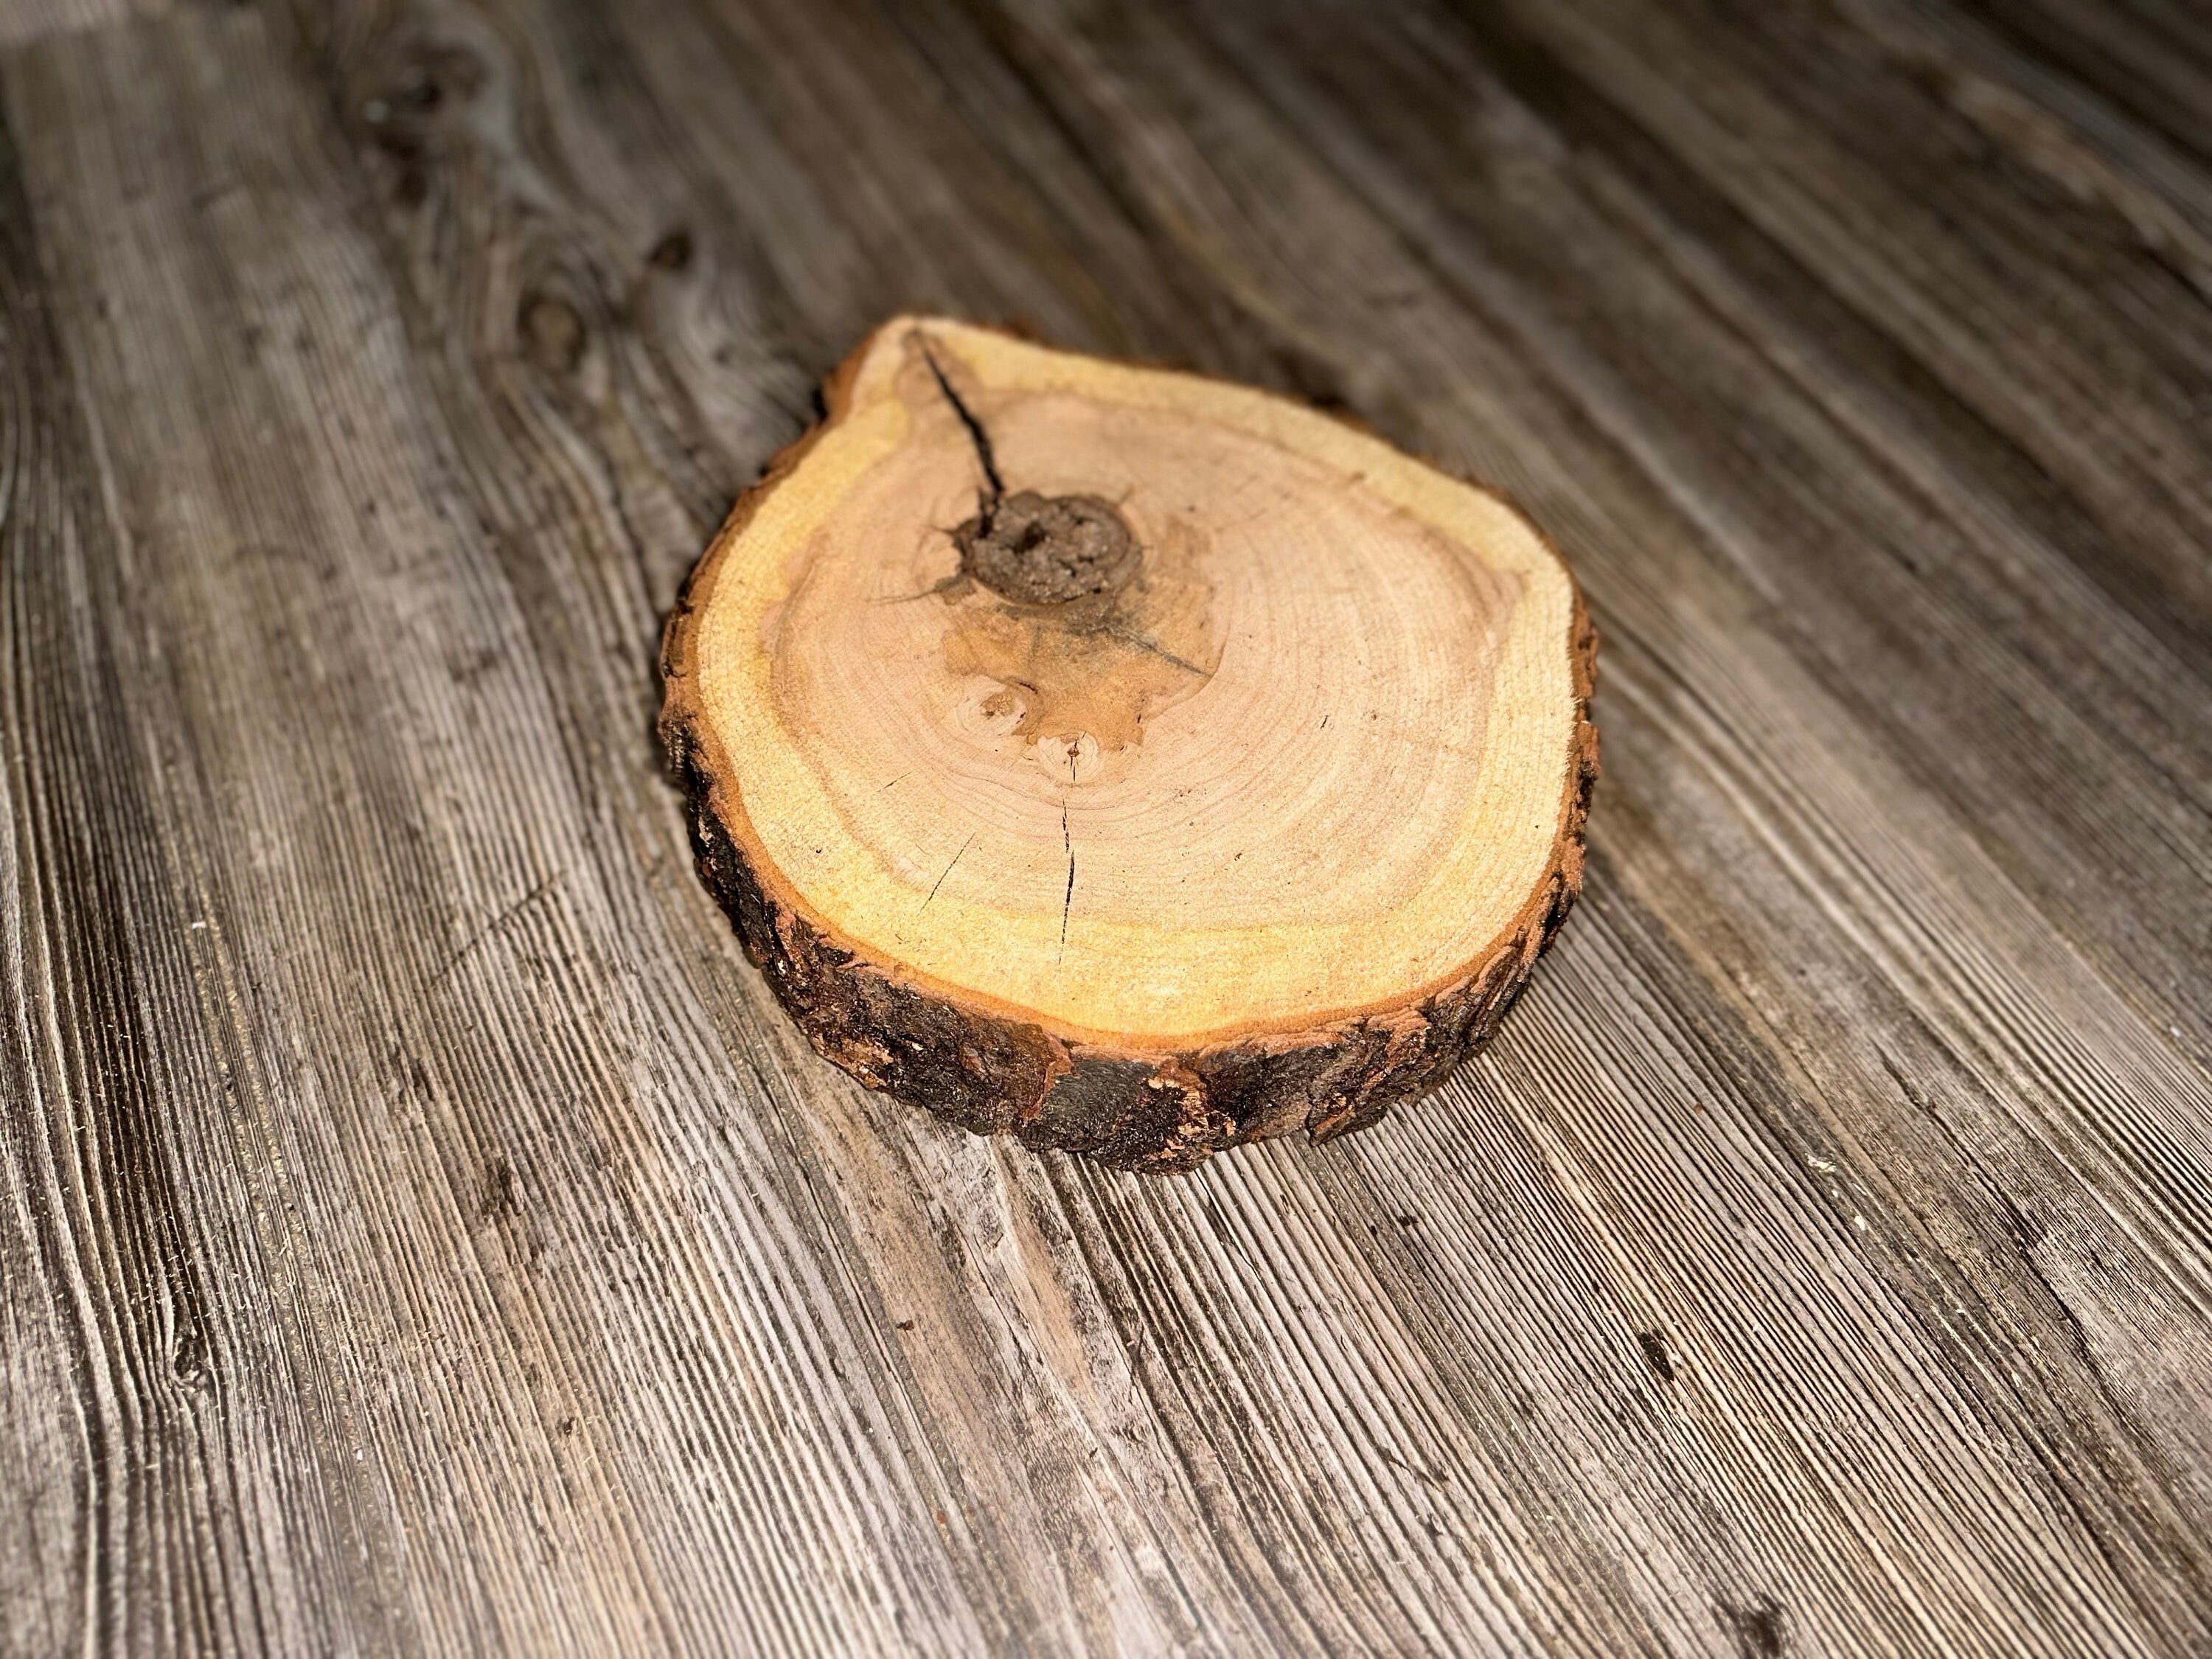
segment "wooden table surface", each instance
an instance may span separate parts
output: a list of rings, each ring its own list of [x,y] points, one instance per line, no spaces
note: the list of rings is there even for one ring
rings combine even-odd
[[[0,35],[0,1652],[341,1654],[969,1653],[2196,1654],[2212,1648],[2212,9],[2183,0],[8,0]],[[1301,393],[1516,495],[1571,553],[1602,630],[1600,781],[1585,899],[1493,1049],[1438,1095],[1346,1141],[1246,1148],[1183,1178],[1140,1178],[970,1138],[854,1086],[804,1048],[701,888],[652,736],[659,618],[732,496],[809,418],[811,386],[876,319],[910,307],[1022,324],[1051,342],[1191,365]]]

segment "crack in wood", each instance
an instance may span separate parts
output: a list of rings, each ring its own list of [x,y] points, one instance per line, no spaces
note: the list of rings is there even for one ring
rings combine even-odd
[[[935,896],[975,838],[972,831],[963,842],[930,890],[921,908],[925,908]]]
[[[994,515],[1006,489],[997,467],[994,451],[986,428],[961,398],[935,356],[927,337],[918,331],[913,337],[939,390],[961,422],[971,441],[988,487],[979,493],[979,520],[982,532],[988,535]]]
[[[1064,846],[1066,851],[1067,870],[1060,936],[1060,954],[1063,960],[1072,906],[1073,893],[1076,878],[1076,860],[1073,849],[1068,807],[1064,801],[1061,813]],[[1071,755],[1070,767],[1072,777],[1075,769],[1073,758]]]

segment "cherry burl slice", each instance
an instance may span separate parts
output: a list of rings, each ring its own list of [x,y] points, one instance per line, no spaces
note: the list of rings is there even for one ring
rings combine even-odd
[[[1544,538],[1506,503],[1331,418],[1257,390],[1056,351],[950,320],[902,317],[876,331],[828,383],[825,416],[743,498],[693,574],[667,627],[663,737],[689,794],[699,869],[779,997],[822,1054],[862,1080],[972,1128],[1147,1170],[1184,1169],[1223,1146],[1302,1128],[1326,1139],[1428,1090],[1489,1037],[1578,891],[1596,738],[1588,719],[1595,640],[1568,570]]]

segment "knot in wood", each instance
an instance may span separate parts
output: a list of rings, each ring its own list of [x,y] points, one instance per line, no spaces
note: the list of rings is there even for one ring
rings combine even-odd
[[[1089,494],[1048,496],[1026,490],[1012,494],[953,531],[965,574],[1000,596],[1021,605],[1053,605],[1110,593],[1122,587],[1134,574],[1139,562],[1137,542],[1115,506]]]

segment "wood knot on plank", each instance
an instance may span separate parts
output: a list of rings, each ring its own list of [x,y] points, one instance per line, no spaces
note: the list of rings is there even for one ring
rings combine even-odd
[[[487,64],[469,46],[455,43],[416,39],[398,43],[380,55],[366,76],[368,88],[357,105],[359,118],[374,146],[398,166],[395,189],[404,204],[418,205],[428,193],[428,167],[439,146],[441,128],[452,110],[475,99],[489,75]]]
[[[1723,1627],[1733,1636],[1740,1659],[1781,1659],[1787,1650],[1784,1606],[1771,1596],[1760,1592],[1744,1607],[1723,1601],[1715,1608]]]
[[[543,294],[526,295],[518,313],[518,334],[526,356],[541,370],[548,374],[564,374],[574,372],[583,357],[586,342],[586,323],[575,307],[560,297]]]

